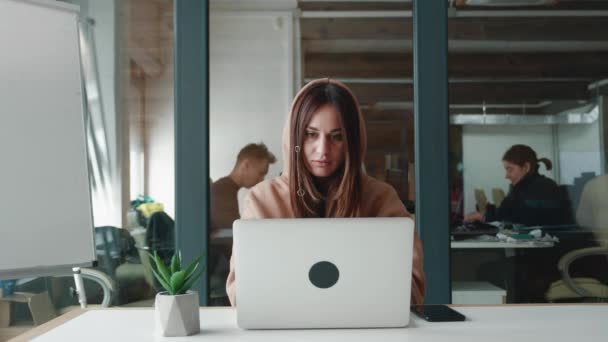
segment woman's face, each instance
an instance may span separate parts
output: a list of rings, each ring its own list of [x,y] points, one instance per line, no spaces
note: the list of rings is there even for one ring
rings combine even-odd
[[[344,129],[341,124],[340,119],[340,115],[333,105],[327,104],[317,110],[313,115],[307,127],[305,127],[303,148],[305,163],[307,170],[317,177],[326,177],[330,176],[344,163],[345,157],[345,142]]]
[[[510,180],[513,186],[517,184],[530,170],[530,163],[525,163],[523,167],[508,161],[503,161],[503,165],[506,173],[505,178]]]

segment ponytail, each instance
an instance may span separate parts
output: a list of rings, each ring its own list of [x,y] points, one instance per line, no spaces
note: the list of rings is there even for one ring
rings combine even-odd
[[[538,159],[535,151],[530,147],[526,145],[517,144],[512,146],[507,150],[503,156],[502,160],[515,164],[522,167],[527,163],[529,163],[531,168],[530,172],[538,171],[540,164],[538,163],[543,163],[548,171],[552,169],[552,162],[546,158],[542,158]]]
[[[541,162],[545,165],[546,170],[552,170],[552,162],[547,158],[541,158],[537,160],[538,163],[542,163]],[[537,163],[537,171],[539,165]]]

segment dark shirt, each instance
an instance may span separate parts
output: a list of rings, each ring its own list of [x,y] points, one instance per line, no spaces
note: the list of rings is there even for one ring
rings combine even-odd
[[[502,202],[498,209],[493,206],[489,206],[485,218],[486,222],[499,221],[522,224],[529,226],[544,225],[553,225],[568,224],[572,223],[572,217],[568,198],[565,191],[558,186],[555,181],[542,175],[537,172],[533,172],[523,177],[515,186],[512,186],[508,194]]]
[[[229,177],[222,177],[211,185],[210,198],[210,209],[211,233],[212,233],[220,229],[231,228],[234,221],[240,218],[238,202],[238,196],[239,186]]]

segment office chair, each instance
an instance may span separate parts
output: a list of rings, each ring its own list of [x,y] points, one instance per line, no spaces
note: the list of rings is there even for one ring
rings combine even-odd
[[[104,272],[95,269],[89,268],[81,268],[81,275],[83,279],[91,280],[93,282],[97,285],[101,287],[103,294],[102,300],[100,304],[101,307],[107,307],[111,306],[114,294],[117,292],[116,282]],[[64,274],[53,276],[56,277],[67,277],[73,279],[73,273],[69,272]]]
[[[147,261],[147,255],[142,256],[137,247],[137,243],[134,238],[137,236],[139,240],[143,239],[141,236],[129,234],[127,230],[109,226],[95,227],[95,236],[96,252],[99,264],[98,269],[106,274],[112,279],[115,284],[112,298],[113,304],[120,305],[128,302],[140,300],[147,296],[146,286],[149,284],[152,277],[149,270],[144,263]]]
[[[551,284],[545,296],[547,300],[551,302],[566,301],[589,301],[608,302],[608,284],[602,282],[601,280],[589,277],[572,277],[570,268],[573,262],[584,257],[595,256],[608,256],[608,235],[604,236],[600,233],[596,233],[597,241],[600,241],[600,246],[574,250],[562,256],[559,261],[557,267],[563,278]]]
[[[94,228],[95,237],[96,254],[99,266],[105,273],[111,277],[114,277],[116,268],[120,265],[122,256],[120,242],[120,233],[118,228],[110,226],[103,226]]]
[[[164,212],[155,212],[150,217],[146,229],[146,244],[152,253],[156,252],[163,260],[168,265],[175,251],[175,227],[174,220],[169,215]]]
[[[146,227],[133,229],[130,234],[134,241],[134,247],[136,248],[140,263],[132,264],[126,263],[119,266],[124,269],[124,273],[117,270],[117,273],[129,274],[145,281],[145,286],[154,292],[164,290],[154,277],[151,270],[151,265],[152,261],[149,254],[157,253],[167,265],[168,265],[175,251],[175,224],[173,219],[164,211],[154,211],[145,221]],[[147,291],[142,291],[140,285],[139,292],[139,296],[135,297],[132,295],[129,296],[129,302],[145,300],[151,293],[146,294]]]
[[[150,250],[146,243],[146,230],[141,227],[130,232],[135,241],[135,246],[137,249],[140,260],[143,267],[143,274],[147,284],[153,288],[155,287],[154,278],[151,269],[151,260],[148,254]]]
[[[599,246],[590,247],[574,250],[562,256],[558,263],[558,267],[563,279],[553,282],[546,294],[546,299],[550,301],[571,300],[598,301],[608,302],[608,271],[604,270],[603,279],[599,279],[587,277],[572,277],[570,269],[573,262],[582,258],[593,256],[608,256],[608,214],[605,209],[608,204],[608,194],[605,190],[608,186],[608,175],[603,175],[590,180],[585,186],[581,194],[576,216],[578,224],[591,230]],[[593,264],[598,268],[602,269],[601,265]]]
[[[72,271],[54,275],[48,278],[35,278],[27,282],[19,291],[15,292],[12,296],[0,299],[0,311],[2,314],[0,318],[0,328],[5,328],[9,327],[11,316],[11,304],[16,303],[21,303],[27,305],[28,310],[34,325],[40,325],[58,316],[78,307],[65,302],[67,296],[75,296],[74,292],[75,285]],[[102,307],[108,307],[111,305],[113,296],[116,290],[115,283],[108,275],[101,271],[89,268],[81,268],[81,275],[85,282],[85,295],[91,296],[95,297],[96,287],[100,287],[103,293],[103,297],[99,305]],[[61,290],[61,294],[65,295],[55,302],[51,298],[51,283],[57,284],[68,291]]]

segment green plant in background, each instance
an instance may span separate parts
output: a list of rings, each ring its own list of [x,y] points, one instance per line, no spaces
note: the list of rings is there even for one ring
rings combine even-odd
[[[186,293],[203,273],[206,268],[200,267],[199,273],[195,273],[199,267],[202,255],[198,257],[184,269],[182,269],[182,261],[181,252],[178,251],[172,256],[170,265],[166,265],[162,259],[155,251],[154,255],[148,253],[154,262],[150,267],[154,275],[159,282],[167,291],[171,295],[178,295]]]

